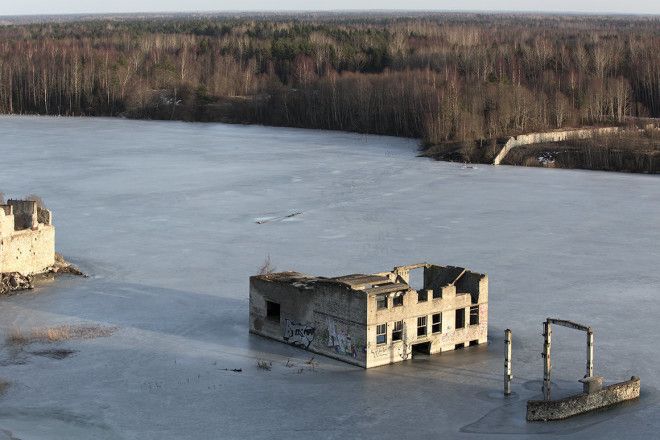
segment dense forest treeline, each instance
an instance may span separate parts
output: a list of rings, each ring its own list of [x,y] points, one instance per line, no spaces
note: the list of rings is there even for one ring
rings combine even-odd
[[[329,16],[325,17],[213,17],[112,20],[5,25],[0,27],[0,112],[69,115],[106,115],[145,118],[246,122],[419,137],[427,143],[435,143],[498,138],[505,135],[570,126],[621,123],[626,116],[660,117],[660,17],[604,17],[449,14],[410,17]]]

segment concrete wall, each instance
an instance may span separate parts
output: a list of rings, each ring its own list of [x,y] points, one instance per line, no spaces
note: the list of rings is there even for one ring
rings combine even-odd
[[[495,158],[493,164],[498,166],[510,151],[514,148],[527,145],[549,142],[560,142],[569,139],[583,139],[593,137],[594,135],[611,134],[619,131],[620,127],[603,127],[601,128],[591,128],[534,133],[522,135],[514,136],[509,139]]]
[[[639,378],[634,377],[630,380],[612,385],[590,394],[585,393],[557,400],[549,400],[527,401],[527,421],[540,421],[559,420],[600,408],[607,407],[623,401],[634,399],[639,397],[640,393],[640,382]]]
[[[269,281],[259,276],[250,278],[250,332],[278,340],[317,353],[366,368],[366,295],[358,293],[345,286],[334,283],[327,283],[320,281],[314,281],[307,284],[303,282],[292,284],[287,282]],[[266,318],[266,300],[280,304],[280,316],[278,320]]]
[[[51,222],[51,216],[50,211],[37,207],[36,202],[30,201],[19,201],[11,200],[5,205],[0,205],[0,273],[18,272],[24,275],[29,275],[42,272],[54,264],[55,246],[55,232]]]
[[[442,297],[434,299],[429,291],[427,302],[419,302],[416,290],[410,290],[405,293],[402,306],[393,306],[393,295],[388,295],[388,309],[377,310],[377,295],[370,296],[368,301],[367,336],[367,364],[368,368],[405,360],[411,357],[414,344],[430,343],[430,354],[454,350],[459,343],[467,346],[472,342],[479,344],[487,342],[488,303],[473,304],[471,295],[466,292],[457,294],[455,286],[447,286],[442,289]],[[396,321],[403,321],[403,336],[401,341],[392,341],[392,332]],[[417,337],[417,318],[427,316],[427,335]],[[387,343],[377,344],[377,325],[387,324]],[[441,313],[442,319],[441,332],[432,334],[432,314]],[[460,329],[455,329],[456,309],[463,309],[465,314],[465,327]],[[474,304],[479,307],[479,324],[470,325],[470,308]]]
[[[8,205],[12,206],[16,231],[17,230],[30,229],[34,227],[38,224],[38,210],[36,202],[27,200],[10,200],[6,201]]]
[[[456,283],[457,291],[470,293],[472,299],[472,303],[475,304],[479,303],[482,304],[488,303],[488,277],[481,274],[475,273],[467,270],[460,279]]]
[[[13,212],[13,208],[9,205],[0,205],[0,238],[14,233],[15,228]]]
[[[32,230],[30,229],[15,231],[12,234],[0,236],[0,272],[6,273],[11,272],[18,272],[24,275],[29,275],[42,272],[47,268],[54,264],[55,242],[55,232],[53,226],[48,226],[40,225],[37,229]]]

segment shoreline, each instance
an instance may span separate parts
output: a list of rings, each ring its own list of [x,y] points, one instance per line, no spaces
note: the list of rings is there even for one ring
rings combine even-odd
[[[1,113],[0,118],[24,118],[28,117],[39,118],[88,119],[106,119],[124,121],[159,122],[176,122],[190,124],[223,124],[235,126],[241,126],[303,130],[310,130],[318,132],[341,133],[359,136],[373,136],[412,140],[417,142],[417,156],[442,162],[487,165],[493,165],[493,159],[496,153],[484,151],[491,146],[482,147],[477,160],[468,160],[460,149],[466,143],[456,142],[449,142],[445,144],[450,147],[444,151],[445,145],[440,144],[423,145],[423,139],[419,138],[393,135],[321,128],[281,125],[269,125],[257,122],[224,120],[199,120],[144,118],[136,118],[123,115],[112,116],[108,115],[93,116],[89,115],[57,115],[33,113]],[[542,143],[525,145],[517,148],[518,155],[517,160],[504,160],[501,165],[532,168],[566,169],[653,175],[660,173],[660,154],[656,155],[658,164],[650,171],[643,171],[632,169],[617,169],[580,166],[565,166],[553,160],[558,151],[565,152],[569,150],[573,152],[580,151],[575,149],[562,148],[562,142],[550,143]],[[629,154],[641,156],[648,152],[628,151]],[[539,151],[544,148],[548,150],[556,150],[552,152]],[[480,141],[467,141],[475,145]],[[591,127],[574,127],[575,130]],[[497,151],[502,147],[498,144]],[[551,160],[545,159],[551,156]]]
[[[60,254],[56,252],[55,257],[55,263],[51,266],[47,268],[42,272],[28,275],[24,275],[18,272],[14,272],[0,273],[0,296],[9,296],[18,294],[23,291],[34,289],[36,283],[46,278],[53,278],[65,274],[84,277],[89,277],[76,266],[69,262]]]

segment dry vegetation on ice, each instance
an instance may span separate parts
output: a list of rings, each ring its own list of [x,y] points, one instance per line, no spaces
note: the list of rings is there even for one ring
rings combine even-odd
[[[12,346],[22,346],[34,343],[49,343],[58,342],[75,339],[90,339],[111,336],[117,329],[117,327],[108,327],[97,325],[62,325],[54,327],[38,328],[25,331],[18,328],[12,330],[6,338],[7,345]]]

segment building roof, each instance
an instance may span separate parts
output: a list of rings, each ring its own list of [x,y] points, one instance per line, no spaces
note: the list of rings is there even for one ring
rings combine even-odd
[[[377,275],[354,274],[348,275],[331,278],[329,279],[335,281],[351,286],[349,287],[362,290],[367,286],[389,283],[391,281],[388,277]]]
[[[328,278],[311,276],[306,274],[290,271],[292,272],[284,272],[259,275],[256,277],[269,281],[285,283],[300,287],[310,287],[315,283],[324,283],[339,284],[357,292],[363,292],[368,295],[383,294],[411,289],[409,285],[401,282],[392,282],[390,278],[382,275],[354,274]]]
[[[393,271],[376,274],[353,274],[334,277],[320,277],[292,271],[258,275],[254,277],[263,280],[290,284],[300,288],[312,288],[315,283],[327,283],[340,285],[358,293],[362,292],[368,295],[378,295],[404,291],[413,289],[399,275],[400,271],[405,271],[432,266],[425,263],[395,267]],[[453,285],[459,281],[467,271],[465,268],[452,266],[433,266],[444,268],[442,272],[436,275],[431,285],[442,286]]]

